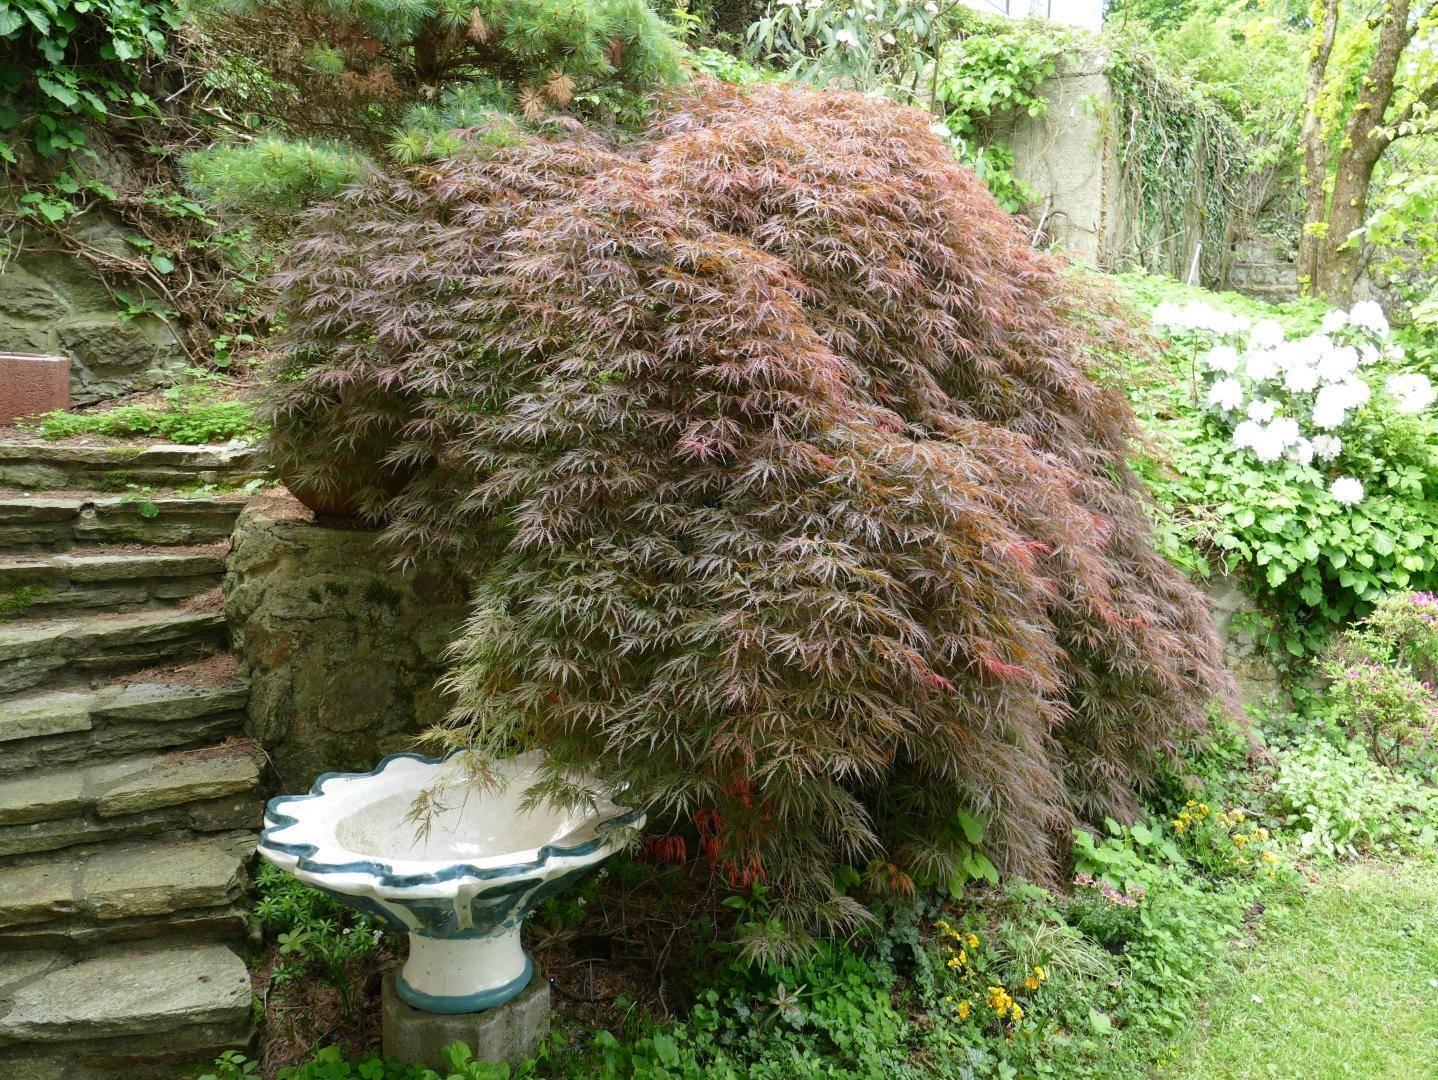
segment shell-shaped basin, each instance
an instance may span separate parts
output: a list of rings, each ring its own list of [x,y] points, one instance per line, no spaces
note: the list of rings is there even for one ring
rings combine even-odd
[[[475,783],[455,755],[441,761],[409,753],[391,755],[368,773],[330,773],[319,777],[309,794],[277,797],[269,801],[258,852],[293,876],[410,935],[410,954],[397,978],[398,993],[414,1007],[432,1012],[471,1012],[494,1007],[519,994],[530,981],[533,966],[519,944],[522,920],[536,907],[624,845],[626,829],[643,827],[644,813],[615,804],[608,795],[595,789],[592,804],[577,810],[521,806],[544,758],[535,751],[500,763],[496,786]],[[416,817],[416,799],[425,795],[428,813]]]

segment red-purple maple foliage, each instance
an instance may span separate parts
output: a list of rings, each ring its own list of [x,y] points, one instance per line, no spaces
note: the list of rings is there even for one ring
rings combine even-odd
[[[456,554],[475,568],[478,598],[453,656],[459,707],[444,737],[490,755],[537,744],[549,749],[554,795],[575,767],[621,784],[661,817],[695,820],[711,864],[731,882],[767,881],[790,923],[846,924],[864,913],[832,886],[836,867],[880,860],[924,881],[953,871],[960,808],[987,821],[986,846],[1004,868],[1042,874],[1063,858],[1073,822],[1129,813],[1156,764],[1206,732],[1212,699],[1227,689],[1212,623],[1198,592],[1152,549],[1140,487],[1127,466],[1133,421],[1123,396],[1088,374],[1126,338],[1116,311],[1040,252],[928,129],[921,114],[867,97],[779,85],[744,89],[707,83],[675,95],[645,139],[616,147],[585,136],[494,151],[373,183],[314,213],[282,279],[292,339],[270,394],[276,458],[311,485],[342,484],[364,464],[382,459],[393,474],[366,494],[399,551]]]

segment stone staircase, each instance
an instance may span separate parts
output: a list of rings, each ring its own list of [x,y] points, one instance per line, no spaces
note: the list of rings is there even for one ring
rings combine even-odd
[[[247,695],[226,652],[225,619],[212,595],[223,574],[229,534],[245,499],[213,491],[257,475],[248,451],[217,447],[113,447],[40,443],[0,438],[0,1078],[7,1080],[150,1080],[196,1073],[187,1066],[248,1042],[253,1030],[249,974],[239,952],[253,932],[247,904],[248,868],[262,811],[261,756],[241,734]]]

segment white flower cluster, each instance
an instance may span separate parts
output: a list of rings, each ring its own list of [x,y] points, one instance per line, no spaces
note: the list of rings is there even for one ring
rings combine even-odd
[[[1333,310],[1324,315],[1320,332],[1290,341],[1276,320],[1254,321],[1196,300],[1180,305],[1166,302],[1157,306],[1152,317],[1156,327],[1209,343],[1210,347],[1195,359],[1205,372],[1205,404],[1231,426],[1233,446],[1250,452],[1263,464],[1286,458],[1302,466],[1335,460],[1344,448],[1340,432],[1371,399],[1374,391],[1366,371],[1381,360],[1402,360],[1402,349],[1386,342],[1390,327],[1379,305],[1368,300],[1354,304],[1349,311]],[[1400,413],[1415,414],[1429,409],[1438,393],[1422,374],[1394,374],[1382,386]],[[1329,486],[1329,493],[1341,505],[1355,505],[1365,497],[1362,481],[1339,476]]]

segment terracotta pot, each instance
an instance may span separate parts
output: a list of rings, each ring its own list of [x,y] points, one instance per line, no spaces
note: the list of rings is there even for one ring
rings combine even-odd
[[[372,471],[364,473],[359,466],[352,472],[348,481],[337,487],[321,491],[310,487],[290,476],[280,476],[286,487],[298,501],[313,512],[318,522],[347,528],[367,528],[382,524],[382,520],[373,519],[361,513],[359,497],[366,488],[377,487],[390,497],[395,496],[414,475],[413,468],[396,469],[367,463],[364,467]]]

